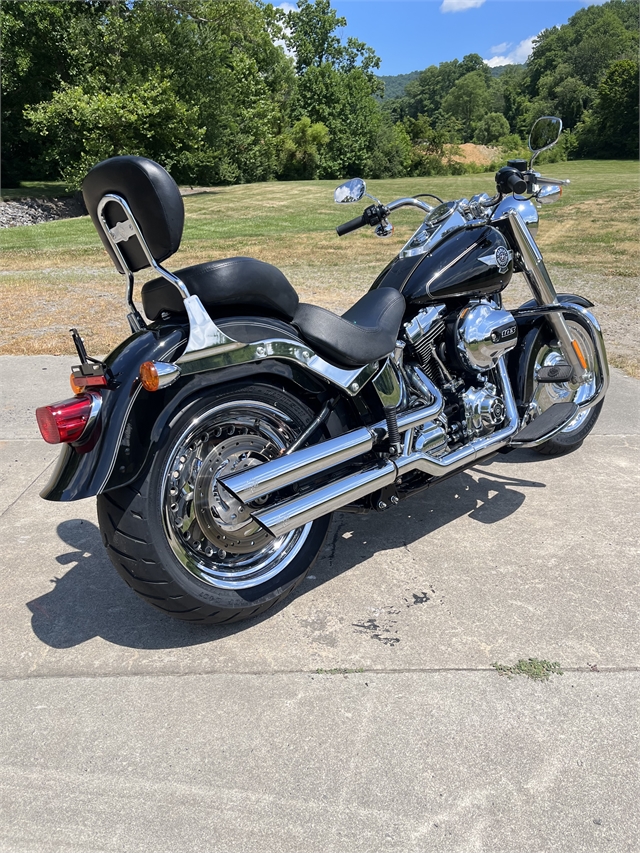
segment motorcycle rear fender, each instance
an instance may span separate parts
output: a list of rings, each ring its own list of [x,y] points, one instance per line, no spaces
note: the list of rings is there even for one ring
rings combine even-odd
[[[533,357],[538,348],[538,340],[542,334],[547,334],[543,314],[536,316],[520,317],[516,316],[519,335],[519,344],[510,354],[508,369],[517,405],[522,414],[528,405],[531,396],[533,385]],[[593,307],[593,303],[581,296],[573,294],[562,293],[557,295],[559,303],[572,303],[587,308]],[[519,310],[524,309],[528,310],[538,308],[538,303],[532,299],[520,306]]]
[[[91,440],[91,450],[85,453],[80,445],[63,445],[56,467],[48,483],[40,494],[44,499],[63,502],[82,499],[126,485],[136,479],[157,448],[165,427],[176,410],[181,410],[197,400],[203,390],[218,385],[266,376],[277,377],[278,381],[298,386],[307,396],[324,392],[327,388],[311,374],[296,364],[267,359],[258,363],[242,364],[182,377],[173,385],[157,392],[147,392],[139,381],[139,366],[146,361],[175,361],[186,344],[189,331],[188,323],[157,326],[135,334],[122,343],[106,360],[115,379],[116,387],[104,390],[97,441]]]

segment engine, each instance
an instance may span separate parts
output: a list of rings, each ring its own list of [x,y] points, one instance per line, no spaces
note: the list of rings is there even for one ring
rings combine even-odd
[[[456,350],[465,368],[473,372],[482,372],[492,369],[497,363],[498,359],[516,346],[518,338],[516,321],[511,313],[486,301],[480,301],[464,308],[458,316],[454,328],[454,337]]]
[[[430,380],[440,388],[447,402],[445,409],[449,445],[464,443],[475,438],[489,435],[505,421],[506,407],[491,372],[496,366],[499,358],[516,346],[518,338],[517,324],[512,314],[487,300],[477,300],[455,314],[449,313],[445,305],[435,305],[420,311],[412,321],[404,326],[409,349],[407,355],[418,363]],[[424,392],[408,364],[407,375],[414,390],[423,397]]]

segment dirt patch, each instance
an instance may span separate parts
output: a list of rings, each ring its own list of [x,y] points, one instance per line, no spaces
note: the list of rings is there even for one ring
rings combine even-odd
[[[455,152],[452,156],[451,159],[457,162],[468,163],[473,163],[477,165],[489,166],[499,158],[500,149],[493,147],[471,143],[465,143],[454,147]]]

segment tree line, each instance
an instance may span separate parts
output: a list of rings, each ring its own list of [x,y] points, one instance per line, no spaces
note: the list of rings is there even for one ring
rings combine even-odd
[[[326,0],[299,0],[296,10],[287,12],[258,0],[23,0],[0,7],[2,47],[2,184],[9,187],[22,180],[62,180],[76,188],[89,168],[101,159],[123,153],[146,155],[163,164],[179,182],[206,185],[281,179],[341,178],[346,176],[391,177],[459,172],[474,168],[454,160],[455,145],[469,140],[498,147],[503,157],[521,150],[532,122],[541,114],[561,115],[567,129],[559,156],[638,157],[638,0],[615,0],[578,11],[566,25],[541,32],[527,65],[509,67],[496,77],[477,53],[427,68],[408,83],[401,97],[382,99],[383,85],[376,73],[381,61],[372,48],[356,38],[341,39],[339,32],[346,24]]]

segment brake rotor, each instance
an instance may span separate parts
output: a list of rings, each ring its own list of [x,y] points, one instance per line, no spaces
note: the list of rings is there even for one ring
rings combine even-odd
[[[219,443],[204,460],[198,471],[194,486],[194,510],[197,522],[209,542],[222,551],[235,554],[251,553],[265,546],[273,537],[252,519],[245,505],[239,501],[218,482],[218,477],[226,477],[263,463],[271,458],[265,451],[272,443],[264,437],[247,434],[235,436]]]

